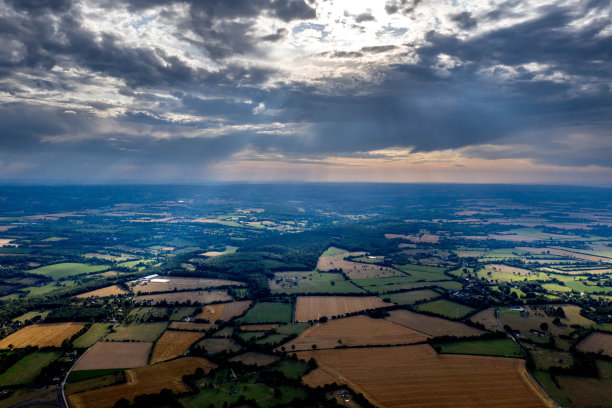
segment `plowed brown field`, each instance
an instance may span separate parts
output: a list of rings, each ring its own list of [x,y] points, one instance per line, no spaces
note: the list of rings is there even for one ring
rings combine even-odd
[[[58,347],[62,345],[63,340],[69,339],[80,330],[84,327],[84,323],[72,323],[58,323],[36,324],[27,326],[8,336],[0,341],[0,349],[7,349],[10,344],[15,348],[23,348],[27,346],[50,347]]]
[[[293,350],[291,346],[295,346],[295,350],[311,350],[314,343],[318,349],[333,348],[343,345],[350,346],[379,345],[392,345],[418,343],[426,340],[427,336],[421,333],[383,319],[375,319],[365,316],[355,316],[353,317],[332,320],[322,324],[318,324],[307,329],[297,338],[284,345],[287,350]]]
[[[152,364],[159,362],[168,360],[181,355],[193,344],[202,338],[205,334],[191,331],[166,331],[155,344],[151,357],[150,362]]]
[[[531,379],[526,371],[524,360],[505,358],[456,355],[438,355],[427,345],[383,348],[360,348],[313,351],[295,353],[302,359],[315,358],[321,369],[341,383],[345,383],[357,392],[361,392],[375,405],[385,407],[503,407],[539,408],[555,406]]]
[[[458,336],[472,336],[482,334],[484,331],[460,323],[436,317],[429,316],[405,310],[396,310],[390,312],[390,316],[386,318],[387,320],[418,331],[424,333],[433,337],[445,335]]]
[[[141,367],[147,365],[152,346],[152,343],[138,342],[98,342],[81,357],[74,368],[74,370],[90,370],[120,368],[130,368]]]
[[[372,309],[380,308],[393,305],[382,301],[379,297],[369,296],[301,296],[297,298],[295,316],[295,320],[299,322],[306,322],[312,320],[317,320],[324,316],[330,318],[334,316],[343,316],[349,313]]]
[[[251,305],[251,301],[240,301],[234,302],[204,306],[202,313],[195,316],[195,319],[205,319],[212,323],[218,320],[228,321],[232,318],[241,314]]]
[[[97,389],[72,395],[68,397],[70,408],[111,408],[119,399],[124,398],[133,401],[134,397],[143,394],[159,393],[163,389],[171,389],[175,394],[190,391],[189,387],[182,381],[182,377],[187,374],[193,374],[198,367],[208,371],[216,366],[212,363],[202,358],[192,357],[187,357],[163,363],[129,370],[125,372],[127,383]]]

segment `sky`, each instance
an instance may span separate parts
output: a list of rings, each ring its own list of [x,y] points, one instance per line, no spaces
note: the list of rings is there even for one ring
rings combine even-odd
[[[0,0],[0,182],[55,183],[194,183],[212,181],[430,182],[570,184],[612,186],[612,3],[608,0],[188,0]]]

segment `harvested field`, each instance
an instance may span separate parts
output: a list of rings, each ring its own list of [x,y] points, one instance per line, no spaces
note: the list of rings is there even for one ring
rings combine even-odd
[[[502,329],[498,322],[496,318],[494,309],[486,309],[481,311],[470,317],[469,321],[470,320],[473,322],[482,324],[487,330],[494,331],[502,331]]]
[[[279,327],[279,323],[275,323],[271,324],[260,324],[244,325],[240,326],[240,330],[243,331],[266,331],[275,329]]]
[[[349,313],[372,309],[382,308],[393,305],[380,300],[380,298],[372,296],[365,297],[365,296],[354,297],[346,296],[301,296],[297,298],[295,314],[295,321],[302,322],[317,320],[324,316],[331,318],[335,316],[343,316]]]
[[[601,353],[612,357],[612,334],[605,333],[599,332],[594,332],[588,336],[584,339],[577,345],[577,349],[584,352]]]
[[[176,331],[166,331],[155,344],[152,355],[151,354],[150,364],[168,360],[183,354],[188,350],[190,346],[202,338],[205,334],[189,331]]]
[[[549,399],[529,377],[523,360],[506,358],[456,355],[438,355],[427,345],[409,346],[385,348],[321,350],[295,353],[302,359],[315,358],[322,370],[342,383],[347,383],[355,392],[361,392],[375,405],[385,407],[520,407],[526,408],[555,407],[554,403]]]
[[[207,352],[218,353],[225,351],[228,352],[238,352],[243,348],[233,340],[224,338],[205,338],[198,343],[197,346],[203,347]]]
[[[321,386],[322,387],[328,384],[336,384],[339,382],[336,378],[329,374],[321,368],[317,368],[309,373],[302,377],[302,382],[307,385],[314,388]]]
[[[162,276],[148,281],[136,283],[132,289],[134,293],[141,294],[156,292],[170,292],[176,289],[179,291],[186,290],[203,289],[222,286],[240,286],[244,285],[240,282],[227,280],[181,277],[172,277]]]
[[[315,325],[307,329],[297,338],[284,345],[287,350],[292,350],[294,345],[296,350],[311,350],[314,343],[318,349],[333,348],[340,346],[390,345],[407,344],[426,341],[428,336],[408,328],[383,319],[375,319],[365,316],[354,316],[346,318],[331,320],[325,323]]]
[[[98,342],[81,357],[74,368],[75,371],[84,370],[92,370],[122,368],[130,368],[146,366],[149,358],[152,347],[152,343],[136,342]]]
[[[50,347],[60,347],[62,343],[65,339],[69,339],[80,330],[84,327],[84,323],[71,323],[51,323],[30,325],[23,328],[5,338],[0,341],[0,349],[7,349],[10,344],[15,348],[23,348],[27,346]]]
[[[446,335],[459,337],[466,336],[475,336],[484,333],[480,330],[466,325],[465,324],[451,321],[441,318],[424,315],[406,310],[396,310],[390,312],[390,316],[385,319],[395,323],[426,334],[433,337]]]
[[[182,377],[187,374],[193,374],[197,368],[202,368],[205,372],[217,366],[203,358],[187,357],[171,361],[134,369],[127,370],[125,374],[127,383],[105,387],[69,396],[68,400],[71,408],[83,408],[87,407],[110,408],[121,398],[125,398],[133,402],[134,397],[144,394],[158,393],[163,389],[169,389],[176,393],[188,392],[190,388],[182,381]]]
[[[111,286],[92,291],[81,294],[76,296],[78,298],[103,297],[106,297],[116,295],[122,295],[130,293],[118,285],[113,285]]]
[[[225,301],[230,301],[231,298],[226,291],[189,291],[187,292],[176,292],[147,295],[140,295],[135,298],[136,302],[142,301],[156,303],[164,301],[171,303],[185,303],[188,301],[192,303],[198,302],[202,304]]]
[[[279,360],[279,356],[272,355],[256,352],[247,352],[231,358],[230,361],[238,361],[244,363],[242,364],[250,365],[265,366],[273,363]]]
[[[404,276],[403,273],[394,269],[373,264],[354,262],[345,260],[344,257],[350,255],[354,255],[354,253],[348,254],[349,253],[333,256],[326,256],[322,255],[319,259],[317,265],[317,270],[322,271],[327,271],[341,269],[351,279],[357,279],[372,278],[396,276]]]
[[[127,341],[132,341],[153,342],[158,339],[160,335],[164,332],[168,325],[168,322],[157,322],[155,323],[145,323],[125,325],[118,326],[114,329],[115,331],[109,334],[106,338],[110,341],[118,341],[122,342]]]
[[[484,266],[487,269],[491,269],[495,271],[498,271],[522,276],[526,276],[530,274],[532,272],[528,270],[523,268],[514,267],[502,264],[488,264]]]
[[[228,321],[234,317],[242,314],[251,306],[251,300],[247,301],[242,301],[218,304],[204,306],[202,312],[194,317],[196,319],[205,319],[212,323],[216,322],[218,320]]]
[[[169,329],[189,331],[206,331],[210,329],[215,327],[213,324],[207,323],[180,322],[171,322],[169,328]]]

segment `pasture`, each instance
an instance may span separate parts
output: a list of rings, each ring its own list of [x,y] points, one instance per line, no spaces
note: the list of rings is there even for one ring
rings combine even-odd
[[[382,308],[393,305],[380,300],[380,298],[372,296],[361,296],[357,297],[343,296],[298,296],[296,304],[295,321],[300,322],[305,322],[318,320],[324,316],[331,318],[335,316],[343,316],[349,313],[357,312],[372,309]]]
[[[256,352],[247,352],[231,358],[229,361],[238,361],[244,364],[248,365],[265,366],[273,363],[279,360],[278,356]]]
[[[386,296],[391,302],[400,305],[410,305],[420,301],[436,299],[442,295],[440,293],[433,290],[427,289],[423,290],[417,290],[405,292],[390,294]]]
[[[507,357],[522,357],[523,355],[521,351],[511,339],[507,338],[502,339],[472,340],[449,343],[437,344],[435,345],[440,348],[442,354],[460,354],[483,355]]]
[[[165,330],[168,326],[168,322],[156,322],[154,323],[145,323],[122,325],[115,327],[107,337],[108,341],[116,341],[123,342],[130,341],[151,343],[157,340],[159,337]]]
[[[170,292],[175,290],[180,291],[202,289],[225,286],[242,286],[244,283],[228,280],[198,278],[162,276],[151,280],[142,282],[132,282],[132,290],[137,294],[145,294],[155,292]]]
[[[183,322],[170,322],[169,329],[188,331],[196,331],[201,332],[209,330],[215,326],[209,323],[205,323]]]
[[[170,304],[177,303],[181,304],[189,302],[189,303],[193,304],[197,302],[201,304],[206,304],[216,302],[232,301],[231,298],[226,291],[190,291],[186,292],[175,292],[146,295],[140,295],[135,298],[135,302],[144,302],[155,303],[166,302]]]
[[[502,328],[496,318],[494,309],[485,309],[471,316],[469,320],[473,322],[482,324],[486,330],[493,331],[501,331]]]
[[[494,357],[453,355],[437,355],[428,345],[417,345],[387,348],[355,348],[301,352],[295,353],[302,359],[315,358],[321,369],[341,383],[345,383],[357,392],[362,392],[371,403],[378,406],[426,407],[468,406],[540,408],[545,407],[553,407],[554,403],[533,383],[528,374],[523,360]]]
[[[392,345],[422,342],[427,340],[427,336],[423,334],[408,328],[383,319],[375,319],[365,316],[354,316],[346,318],[331,320],[325,323],[315,325],[305,330],[301,335],[284,345],[286,351],[299,350],[311,350],[314,344],[319,349],[333,348],[343,346]]]
[[[74,367],[74,371],[87,370],[95,370],[139,367],[147,365],[147,364],[152,347],[152,343],[138,342],[107,342],[103,341],[97,343],[82,356]]]
[[[448,320],[441,318],[425,315],[406,310],[397,310],[389,312],[391,313],[386,319],[390,321],[423,333],[433,337],[444,336],[444,335],[461,337],[464,336],[476,336],[482,334],[483,331],[461,323]]]
[[[462,284],[454,280],[427,282],[410,282],[411,277],[407,277],[403,283],[384,284],[380,285],[374,284],[365,288],[368,292],[375,293],[382,295],[392,292],[406,291],[423,288],[432,288],[430,287],[440,288],[446,290],[461,290]]]
[[[196,307],[175,307],[172,311],[170,315],[169,320],[174,321],[181,321],[194,314]]]
[[[74,347],[79,348],[88,348],[110,331],[113,325],[106,323],[94,323],[85,333],[77,338],[73,343]]]
[[[50,323],[29,325],[23,328],[5,338],[0,341],[0,349],[6,349],[11,345],[15,348],[23,348],[27,346],[38,346],[39,348],[48,347],[60,347],[65,339],[69,339],[80,330],[84,327],[84,323],[74,323]]]
[[[593,332],[588,336],[584,339],[577,345],[577,349],[584,352],[601,353],[606,355],[612,357],[612,334],[599,332]]]
[[[241,301],[217,304],[204,306],[202,312],[194,317],[194,319],[201,319],[209,321],[210,323],[214,323],[218,321],[228,321],[235,317],[244,313],[250,306],[252,301],[248,300],[246,301]]]
[[[9,386],[21,384],[27,384],[32,383],[45,367],[52,363],[60,357],[62,353],[61,351],[37,351],[24,357],[7,369],[4,373],[0,374],[0,386]]]
[[[323,273],[315,271],[316,272],[283,272],[275,274],[275,278],[269,281],[269,287],[273,293],[296,294],[327,293],[351,294],[358,293],[363,293],[364,290],[356,286],[350,281],[345,279],[341,274],[335,273]]]
[[[144,394],[158,393],[163,389],[169,389],[175,393],[181,393],[190,391],[189,387],[182,381],[183,375],[193,374],[198,367],[207,372],[216,366],[203,358],[191,357],[186,357],[163,363],[127,370],[125,374],[127,383],[109,386],[71,395],[68,399],[70,406],[74,408],[94,407],[99,408],[111,408],[120,398],[125,398],[132,402],[136,396]]]
[[[225,352],[238,352],[243,348],[233,340],[224,338],[204,338],[196,345],[203,348],[208,352],[216,353]]]
[[[417,311],[425,311],[449,318],[456,319],[462,318],[468,314],[475,311],[477,309],[445,299],[440,299],[414,306]]]
[[[351,279],[379,278],[393,276],[401,276],[405,275],[401,272],[391,268],[370,263],[362,263],[345,260],[344,256],[350,254],[341,254],[343,255],[329,256],[322,255],[319,259],[317,265],[317,270],[322,272],[336,270],[340,269]]]
[[[331,247],[324,251],[322,255],[325,256],[334,256],[344,254],[349,252],[345,250],[335,247]]]
[[[205,334],[191,331],[166,331],[156,342],[153,349],[150,360],[150,364],[168,360],[183,354],[188,350],[190,346],[202,338]]]
[[[28,320],[31,320],[38,317],[42,320],[44,320],[50,312],[51,311],[48,310],[44,311],[31,311],[27,312],[20,316],[13,319],[12,320],[13,322],[17,321],[23,323]]]
[[[240,326],[240,330],[243,331],[266,331],[273,330],[279,327],[279,323],[272,323],[268,324],[260,324],[244,325]]]
[[[93,378],[85,379],[81,381],[74,382],[66,384],[65,389],[66,395],[69,395],[94,389],[108,386],[124,382],[125,378],[123,371],[118,371],[110,370],[113,371],[105,375],[97,376]]]
[[[54,280],[78,275],[87,274],[104,271],[109,269],[109,267],[104,265],[91,265],[80,263],[60,263],[58,264],[50,265],[26,271],[29,273],[42,275],[50,278]]]
[[[246,324],[269,323],[288,323],[291,321],[292,311],[292,303],[268,302],[259,302],[254,305],[245,315],[236,321],[242,325]]]
[[[130,293],[119,285],[113,285],[107,287],[80,294],[75,297],[79,298],[102,297],[107,297],[117,295],[122,295]]]

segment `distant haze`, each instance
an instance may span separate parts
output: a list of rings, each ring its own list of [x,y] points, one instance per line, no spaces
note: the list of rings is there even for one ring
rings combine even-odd
[[[0,182],[55,183],[193,183],[209,181],[326,181],[514,183],[572,184],[612,186],[612,5],[609,1],[531,0],[486,1],[448,0],[195,0],[179,1],[139,0],[0,0]]]

